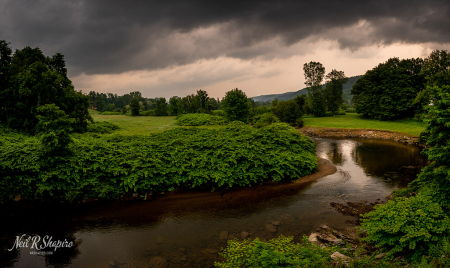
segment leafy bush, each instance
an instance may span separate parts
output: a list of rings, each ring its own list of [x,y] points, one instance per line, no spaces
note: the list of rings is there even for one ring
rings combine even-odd
[[[226,115],[224,111],[222,110],[213,110],[212,113],[212,115],[225,117]]]
[[[429,147],[424,150],[423,152],[433,164],[424,168],[421,172],[418,177],[411,185],[419,188],[431,196],[434,202],[438,202],[447,212],[450,211],[450,198],[449,194],[450,188],[450,86],[444,86],[442,87],[429,87],[426,89],[432,92],[431,99],[434,105],[428,105],[425,110],[428,113],[426,122],[428,127],[421,134],[421,138],[426,137],[426,143]]]
[[[301,128],[305,125],[304,124],[303,118],[298,118],[296,121],[296,127]]]
[[[192,126],[211,125],[226,125],[227,123],[226,119],[224,117],[207,114],[197,113],[195,114],[183,114],[177,117],[177,119],[176,124],[182,126]]]
[[[103,133],[103,134],[107,133],[111,133],[115,130],[119,129],[119,127],[118,126],[114,124],[109,122],[103,121],[104,122],[99,122],[89,123],[88,126],[88,132],[99,133]]]
[[[421,256],[428,253],[431,248],[439,243],[443,236],[450,234],[450,220],[439,205],[439,204],[432,202],[428,196],[419,193],[417,196],[406,198],[396,198],[383,205],[376,205],[374,210],[364,215],[364,218],[360,228],[366,229],[368,235],[364,240],[378,247],[387,250],[387,256],[392,258],[395,253],[403,252],[407,254],[408,258],[412,260],[419,261]]]
[[[346,112],[341,110],[339,110],[339,111],[334,114],[336,115],[346,115]],[[333,116],[333,113],[331,112],[327,112],[326,111],[325,116]]]
[[[124,194],[136,192],[140,193],[169,191],[182,187],[196,187],[201,186],[209,189],[224,186],[249,186],[268,180],[276,182],[297,179],[318,170],[314,143],[307,137],[285,124],[273,124],[265,128],[257,129],[247,126],[230,126],[218,129],[190,128],[177,128],[148,136],[126,136],[114,135],[97,138],[93,135],[81,135],[69,146],[73,154],[57,159],[53,165],[49,165],[40,158],[39,150],[40,142],[37,138],[11,133],[0,136],[0,200],[11,199],[20,194],[24,198],[32,199],[45,197],[78,198],[117,198]],[[91,127],[104,125],[109,123],[94,123]]]
[[[70,132],[73,130],[71,126],[74,124],[75,119],[70,119],[68,115],[66,115],[64,111],[60,110],[59,107],[54,104],[47,104],[38,107],[37,109],[38,115],[36,116],[38,120],[36,127],[37,131],[40,135],[43,148],[46,153],[55,154],[65,153],[67,150],[67,146],[72,142],[72,138],[70,136]]]
[[[265,114],[257,115],[254,118],[254,127],[259,128],[267,126],[273,123],[275,123],[280,122],[280,121],[277,116],[276,116],[272,113],[263,113]]]
[[[267,268],[290,267],[326,267],[334,261],[329,257],[333,252],[334,248],[323,248],[309,242],[307,237],[303,237],[303,244],[295,244],[292,237],[285,237],[281,235],[277,238],[272,239],[266,242],[261,241],[257,238],[253,240],[247,239],[242,241],[234,240],[229,240],[227,248],[225,248],[220,254],[227,260],[222,262],[215,262],[215,267],[228,268],[262,267]]]
[[[123,113],[119,112],[105,111],[100,114],[102,115],[120,115]]]
[[[283,122],[288,123],[292,125],[295,125],[297,119],[302,117],[302,112],[300,108],[295,99],[293,100],[285,101],[277,102],[277,103],[272,109],[273,114],[274,114]]]
[[[144,116],[152,116],[154,115],[154,111],[153,110],[149,110],[147,111],[141,111],[140,110],[139,115]]]

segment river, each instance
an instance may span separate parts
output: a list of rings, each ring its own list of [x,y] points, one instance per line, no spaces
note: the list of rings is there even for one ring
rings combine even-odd
[[[421,149],[386,140],[358,139],[337,139],[315,138],[317,156],[330,160],[338,168],[338,172],[309,183],[302,189],[277,197],[265,198],[249,202],[229,202],[224,205],[201,205],[184,198],[178,206],[174,206],[172,202],[132,202],[97,205],[88,204],[78,205],[54,204],[50,206],[40,207],[35,205],[4,208],[0,234],[0,245],[3,249],[0,255],[0,266],[5,267],[72,267],[76,268],[127,267],[148,267],[149,260],[155,256],[163,257],[170,263],[169,267],[212,267],[213,262],[222,258],[215,252],[225,246],[228,239],[241,236],[241,232],[245,231],[252,237],[267,239],[276,237],[280,234],[294,236],[294,240],[298,242],[316,228],[324,224],[339,228],[348,226],[347,222],[355,219],[340,214],[330,207],[330,202],[360,201],[377,202],[386,202],[392,190],[404,187],[420,172],[420,168],[427,164],[426,158],[420,155]],[[38,251],[27,246],[14,246],[17,238],[23,235],[37,237],[51,236],[53,241],[60,240],[74,243],[70,247]],[[265,225],[275,223],[276,232],[269,232]],[[195,196],[203,193],[191,193]],[[45,255],[34,254],[38,252]]]

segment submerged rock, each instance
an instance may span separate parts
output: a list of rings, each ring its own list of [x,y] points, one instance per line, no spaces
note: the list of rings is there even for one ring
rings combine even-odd
[[[161,257],[153,257],[149,262],[149,268],[166,268],[168,267],[168,263],[167,260]]]
[[[274,221],[273,220],[272,225],[276,226],[280,226],[281,224],[281,222],[279,221]]]
[[[227,240],[228,236],[228,231],[221,231],[219,235],[219,239],[222,240]]]
[[[210,254],[216,254],[220,251],[219,250],[215,249],[206,248],[208,249],[205,249],[206,252]]]
[[[267,224],[266,226],[266,230],[272,233],[278,232],[277,231],[277,229],[271,224]]]
[[[241,235],[240,233],[242,239],[246,239],[249,235],[249,233],[244,231],[242,233],[241,231]]]

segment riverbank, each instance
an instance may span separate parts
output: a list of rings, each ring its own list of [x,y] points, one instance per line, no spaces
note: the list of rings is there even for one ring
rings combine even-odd
[[[372,138],[389,140],[393,140],[401,143],[415,146],[420,147],[425,147],[425,145],[420,142],[418,136],[386,130],[366,129],[337,128],[321,127],[316,127],[306,126],[297,130],[307,136],[312,137],[353,138]]]

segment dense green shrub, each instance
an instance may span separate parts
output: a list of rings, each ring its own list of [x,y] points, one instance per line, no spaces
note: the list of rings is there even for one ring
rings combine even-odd
[[[298,118],[296,121],[296,122],[295,126],[299,128],[301,128],[305,125],[304,124],[303,118]]]
[[[212,113],[212,115],[225,117],[226,115],[224,111],[222,110],[213,110]]]
[[[437,245],[442,238],[450,234],[450,220],[439,205],[431,201],[430,197],[423,194],[419,194],[409,198],[396,198],[383,205],[376,205],[375,210],[364,215],[364,218],[360,228],[367,230],[367,236],[363,240],[387,251],[387,256],[392,258],[394,254],[402,252],[406,254],[411,260],[420,261],[421,256],[425,254],[429,254],[432,247]]]
[[[286,124],[273,124],[260,130],[249,126],[230,126],[218,129],[190,128],[177,128],[148,136],[127,136],[113,135],[96,138],[96,135],[79,135],[70,146],[72,153],[64,158],[58,158],[51,166],[41,159],[39,151],[40,143],[39,139],[13,133],[6,133],[0,137],[0,200],[10,199],[20,194],[24,198],[34,199],[49,196],[75,199],[80,198],[117,198],[121,195],[134,192],[144,193],[149,191],[160,192],[182,187],[193,187],[202,186],[210,189],[223,186],[246,186],[256,184],[266,180],[278,181],[297,179],[318,170],[314,143],[308,138]]]
[[[295,99],[293,100],[277,102],[277,104],[271,109],[274,115],[275,115],[283,122],[288,123],[292,125],[295,125],[297,119],[302,117],[302,112],[300,108]]]
[[[103,121],[104,122],[99,122],[89,123],[88,126],[88,132],[99,133],[105,134],[106,133],[111,133],[115,130],[119,129],[119,126],[109,122]]]
[[[36,116],[38,120],[36,127],[36,133],[40,136],[43,149],[45,153],[54,155],[57,154],[62,154],[67,152],[68,145],[72,142],[72,138],[70,136],[70,132],[73,130],[71,126],[73,125],[74,119],[65,114],[65,112],[61,110],[54,104],[47,104],[38,107],[37,110],[38,115]]]
[[[154,115],[154,111],[153,110],[150,110],[146,111],[140,111],[139,114],[141,116],[152,116]]]
[[[120,115],[123,113],[119,112],[105,111],[100,114],[102,115]]]
[[[433,164],[423,169],[416,180],[410,185],[419,188],[431,196],[434,202],[437,202],[448,211],[450,211],[450,124],[450,86],[444,86],[442,87],[428,87],[428,91],[432,93],[431,98],[433,105],[426,106],[427,118],[427,128],[421,134],[422,138],[430,148],[425,149],[423,152]]]
[[[227,247],[220,253],[226,260],[222,262],[216,262],[214,266],[224,268],[251,268],[262,267],[267,268],[290,267],[316,267],[320,268],[330,266],[333,261],[329,256],[334,252],[335,248],[321,248],[321,247],[309,242],[307,237],[303,237],[303,244],[295,244],[292,237],[285,237],[281,235],[277,238],[272,239],[268,241],[261,241],[257,238],[253,240],[247,239],[242,241],[236,240],[229,240]]]
[[[265,114],[256,115],[254,118],[254,127],[259,128],[267,126],[273,123],[275,123],[280,122],[280,121],[277,116],[276,116],[272,113],[263,113]]]
[[[176,124],[182,126],[192,126],[211,125],[226,125],[227,123],[226,119],[224,117],[207,114],[197,113],[193,114],[183,114],[178,116],[177,119]]]

